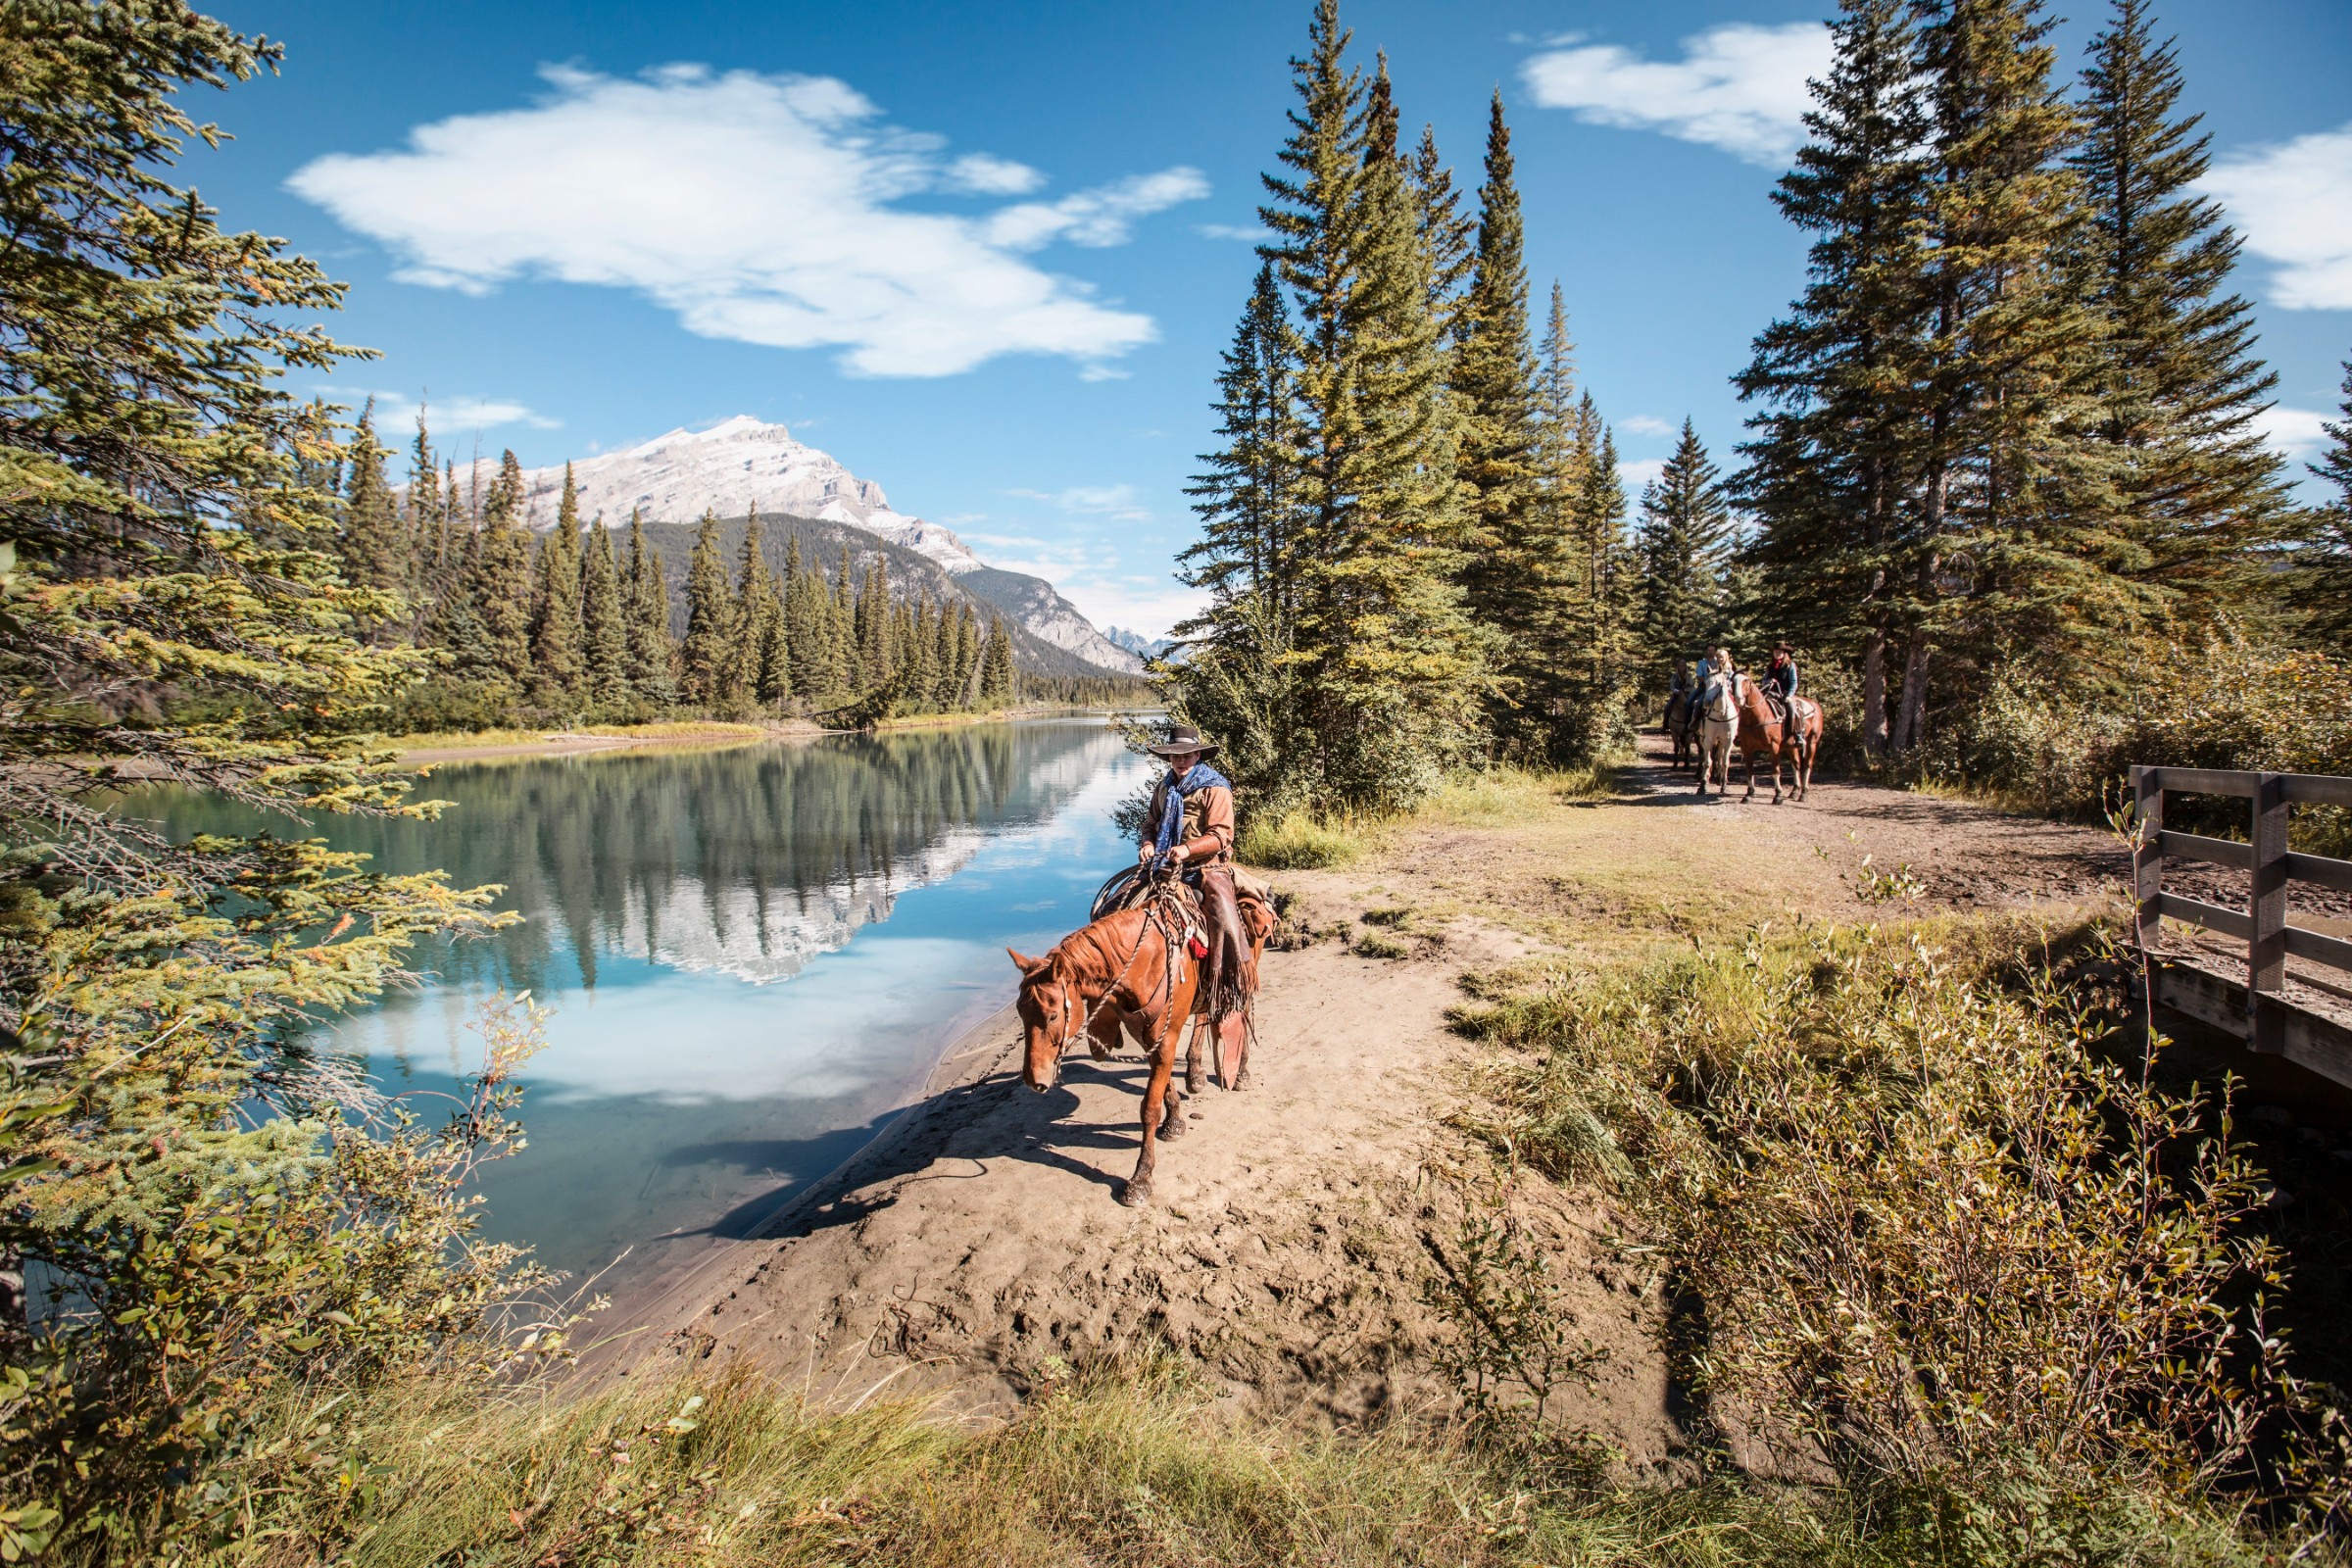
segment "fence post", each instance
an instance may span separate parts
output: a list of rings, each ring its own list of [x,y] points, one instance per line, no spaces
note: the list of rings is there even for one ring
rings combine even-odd
[[[2135,764],[2130,768],[2130,780],[2134,798],[2136,836],[2132,857],[2133,896],[2137,904],[2139,934],[2144,949],[2152,951],[2161,946],[2161,917],[2159,902],[2162,889],[2162,859],[2156,842],[2164,817],[2164,795],[2159,767]]]
[[[2265,1004],[2264,995],[2279,993],[2283,986],[2287,917],[2288,807],[2284,774],[2260,772],[2252,807],[2251,834],[2253,864],[2250,907],[2252,930],[2248,953],[2249,1045],[2257,1052],[2278,1052],[2283,1046],[2283,1014],[2278,1006]]]

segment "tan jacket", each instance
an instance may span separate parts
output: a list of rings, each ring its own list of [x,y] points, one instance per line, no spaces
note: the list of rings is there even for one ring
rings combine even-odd
[[[1219,785],[1198,790],[1185,798],[1180,842],[1193,843],[1205,837],[1215,840],[1216,848],[1212,854],[1194,856],[1193,862],[1199,864],[1230,864],[1236,835],[1233,792]],[[1152,794],[1139,842],[1146,847],[1155,842],[1157,827],[1164,811],[1171,777],[1163,774]]]

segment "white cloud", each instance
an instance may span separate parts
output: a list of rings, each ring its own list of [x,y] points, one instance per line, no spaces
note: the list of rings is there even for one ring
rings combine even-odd
[[[1273,230],[1262,225],[1238,225],[1212,222],[1196,225],[1196,231],[1204,237],[1254,244],[1263,244],[1275,241],[1278,237]]]
[[[1665,465],[1663,460],[1621,461],[1618,465],[1617,470],[1620,481],[1628,491],[1637,492],[1659,477]]]
[[[540,429],[559,429],[563,421],[539,414],[517,401],[472,397],[457,397],[425,400],[424,410],[429,429],[438,432],[488,428],[510,424],[521,424]],[[372,397],[377,440],[388,445],[398,445],[391,433],[414,430],[419,404],[401,392],[321,384],[318,390],[331,401],[347,403],[356,413]]]
[[[937,140],[887,126],[875,106],[840,80],[670,66],[626,81],[568,68],[547,68],[548,94],[528,108],[452,118],[416,127],[405,150],[322,157],[295,172],[288,187],[398,254],[402,280],[480,294],[518,277],[636,289],[672,311],[697,334],[783,348],[839,347],[842,367],[856,374],[926,376],[959,373],[1003,353],[1054,354],[1096,366],[1155,337],[1151,318],[1099,303],[1085,284],[1046,272],[1017,253],[1056,240],[1099,246],[1123,242],[1137,218],[1206,193],[1206,180],[1190,169],[1138,176],[1100,189],[971,217],[905,210],[898,202],[933,190],[1010,194],[1036,186],[1034,170],[979,154],[940,166]]]
[[[1678,138],[1718,147],[1753,164],[1785,166],[1803,139],[1801,117],[1811,106],[1808,79],[1827,75],[1833,60],[1830,33],[1822,24],[1807,22],[1774,25],[1729,23],[1684,40],[1685,56],[1681,62],[1650,62],[1611,44],[1559,48],[1529,58],[1522,75],[1537,104],[1572,110],[1587,122],[1629,128],[1655,129]]]
[[[1677,427],[1666,420],[1645,415],[1636,415],[1620,420],[1617,428],[1635,434],[1661,437],[1674,434]]]
[[[1124,244],[1132,235],[1132,220],[1209,194],[1208,182],[1197,170],[1178,168],[1152,174],[1135,176],[1093,191],[1077,193],[1051,203],[1029,203],[1004,209],[986,221],[985,231],[991,243],[1014,250],[1031,250],[1057,238],[1093,248]]]
[[[1152,514],[1140,504],[1134,486],[1122,483],[1097,486],[1070,486],[1056,492],[1022,489],[1008,490],[1005,494],[1050,505],[1060,511],[1076,514],[1107,516],[1115,520],[1150,521]]]
[[[2271,280],[2270,301],[2287,309],[2352,309],[2352,123],[2332,132],[2306,134],[2281,144],[2237,150],[2224,157],[2199,183],[2200,190],[2224,203],[2251,252],[2280,266]]]
[[[2255,427],[2269,446],[2290,460],[2307,460],[2326,445],[2329,438],[2324,425],[2335,416],[2320,412],[2275,405],[2255,419]]]
[[[1022,195],[1038,189],[1046,183],[1046,175],[1033,168],[987,154],[976,153],[962,156],[948,166],[945,182],[950,188],[978,194]]]

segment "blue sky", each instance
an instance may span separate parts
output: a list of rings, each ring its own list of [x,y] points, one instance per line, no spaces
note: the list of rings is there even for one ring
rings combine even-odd
[[[427,389],[443,443],[552,464],[744,413],[782,422],[886,488],[894,508],[956,526],[992,562],[1052,576],[1095,619],[1161,632],[1190,602],[1168,569],[1193,528],[1181,490],[1207,439],[1210,379],[1250,277],[1258,182],[1284,133],[1288,57],[1303,44],[1304,3],[766,3],[403,5],[258,0],[216,8],[229,23],[287,44],[285,74],[193,105],[237,138],[186,172],[231,221],[286,236],[354,286],[336,333],[384,352],[326,390],[381,394],[396,419]],[[1726,380],[1801,280],[1802,244],[1767,202],[1821,50],[1818,4],[1355,1],[1345,13],[1362,54],[1386,48],[1408,127],[1431,122],[1463,185],[1475,186],[1487,96],[1499,86],[1512,119],[1535,287],[1565,286],[1579,365],[1638,479],[1687,414],[1721,457],[1738,438],[1742,412]],[[2251,243],[2238,287],[2258,304],[2264,354],[2281,373],[2276,439],[2308,452],[2352,342],[2352,8],[2337,0],[2177,0],[2162,10],[2224,165],[2214,184]],[[2071,66],[2104,11],[2085,2],[2060,33]]]

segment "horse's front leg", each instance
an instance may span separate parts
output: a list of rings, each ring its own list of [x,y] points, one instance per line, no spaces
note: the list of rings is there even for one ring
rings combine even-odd
[[[1089,1019],[1086,1033],[1091,1055],[1098,1062],[1110,1059],[1119,1045],[1122,1021],[1120,1008],[1113,1003],[1107,1006],[1099,1008]]]
[[[1773,779],[1773,789],[1772,804],[1776,805],[1781,804],[1783,798],[1782,775],[1783,753],[1777,749],[1772,754]]]
[[[1755,752],[1751,750],[1743,750],[1741,754],[1744,765],[1745,791],[1743,795],[1743,803],[1752,800],[1755,793]]]
[[[1141,1146],[1137,1167],[1117,1199],[1124,1206],[1136,1207],[1151,1202],[1156,1140],[1164,1108],[1171,1095],[1177,1023],[1171,1022],[1164,1026],[1163,1039],[1152,1054],[1150,1077],[1143,1103],[1141,1121]]]
[[[1206,1026],[1204,1020],[1195,1020],[1190,1032],[1187,1053],[1184,1092],[1196,1096],[1202,1094],[1205,1088],[1201,1043]]]

